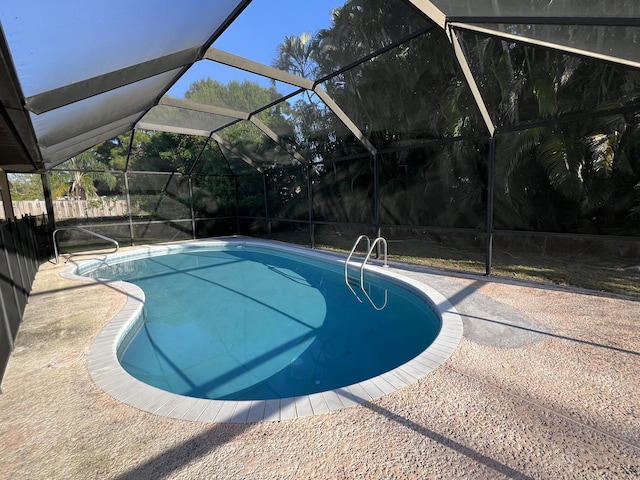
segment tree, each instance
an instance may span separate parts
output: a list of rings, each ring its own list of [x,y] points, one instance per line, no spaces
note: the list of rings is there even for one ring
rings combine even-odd
[[[116,178],[108,171],[106,165],[97,161],[95,157],[95,150],[90,149],[70,159],[62,164],[62,171],[58,171],[56,175],[52,176],[52,194],[53,198],[59,198],[65,194],[73,197],[77,200],[84,199],[88,200],[97,197],[96,188],[93,182],[102,181],[111,189],[116,185]]]
[[[298,36],[286,36],[284,40],[278,47],[278,54],[271,66],[304,78],[315,80],[319,71],[319,61],[318,56],[319,52],[318,41],[309,33],[303,33]]]
[[[227,108],[247,113],[251,113],[265,105],[274,103],[281,97],[274,87],[265,88],[256,83],[247,81],[240,82],[232,81],[225,85],[217,81],[208,78],[193,83],[185,94],[185,98],[195,102]],[[252,123],[247,121],[238,121],[216,132],[230,145],[253,159],[257,165],[268,167],[273,166],[280,162],[279,156],[283,155],[282,149]],[[277,131],[287,124],[286,116],[290,111],[288,104],[282,103],[271,108],[263,110],[254,116],[268,127]],[[289,157],[288,153],[283,156]]]
[[[465,33],[466,50],[484,99],[496,124],[507,127],[520,127],[521,130],[498,135],[498,152],[496,168],[496,220],[501,228],[516,228],[530,230],[606,233],[615,225],[624,225],[633,205],[633,187],[639,180],[640,169],[633,150],[637,144],[638,118],[636,114],[591,115],[582,119],[562,119],[582,113],[601,112],[636,103],[640,97],[640,75],[635,69],[515,43],[507,44],[499,40]],[[536,125],[526,128],[526,122],[548,121],[546,125]]]
[[[43,198],[43,190],[41,178],[39,175],[27,174],[8,174],[9,185],[12,201],[32,200],[41,199]]]

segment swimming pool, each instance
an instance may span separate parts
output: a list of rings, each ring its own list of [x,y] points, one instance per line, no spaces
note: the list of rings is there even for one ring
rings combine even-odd
[[[124,278],[139,284],[109,279],[110,284],[128,288],[130,301],[95,341],[89,356],[90,372],[99,387],[124,402],[154,413],[206,421],[249,421],[290,418],[341,408],[389,393],[420,378],[445,360],[457,344],[461,334],[461,321],[447,301],[426,286],[375,267],[367,267],[365,277],[376,282],[367,286],[367,295],[339,284],[343,259],[333,255],[292,246],[243,238],[201,241],[145,248],[108,257],[106,262],[89,261],[67,275],[84,274],[95,269],[99,276]],[[184,322],[177,320],[186,316],[197,318],[197,322]],[[156,296],[170,301],[159,307]],[[196,308],[195,297],[207,300]],[[310,262],[321,266],[313,270],[308,269]],[[225,323],[240,324],[239,328],[229,328]],[[121,262],[141,258],[133,264]],[[246,269],[246,275],[234,275]],[[230,294],[226,300],[220,292]]]

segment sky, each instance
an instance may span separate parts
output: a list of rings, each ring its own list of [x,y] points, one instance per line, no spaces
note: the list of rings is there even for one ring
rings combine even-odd
[[[30,96],[67,85],[136,63],[143,59],[159,58],[168,53],[168,49],[179,51],[197,45],[210,34],[217,23],[233,10],[239,0],[149,0],[132,2],[128,0],[111,0],[88,5],[86,0],[66,0],[59,2],[48,0],[1,0],[0,19],[25,96]],[[316,31],[330,26],[332,9],[343,4],[346,0],[253,0],[229,29],[216,42],[214,47],[270,65],[276,54],[278,45],[287,36]],[[185,9],[199,12],[200,18],[196,23],[191,17],[183,15]],[[224,83],[231,79],[228,73],[215,72]],[[64,58],[64,69],[60,64],[60,53],[73,53],[69,58]],[[197,75],[190,74],[184,83],[191,84],[190,80],[201,78],[201,72]],[[140,41],[157,37],[162,36],[160,41]]]
[[[272,63],[277,54],[278,45],[284,40],[285,36],[299,35],[306,32],[314,34],[321,29],[330,27],[332,10],[344,4],[345,0],[253,0],[250,4],[227,30],[211,45],[215,48],[268,65]],[[199,62],[203,65],[195,65],[168,93],[173,96],[181,97],[188,86],[196,80],[209,77],[224,83],[233,80],[259,80],[249,74],[228,68],[217,68],[210,62]],[[261,84],[267,88],[271,83],[265,79]]]

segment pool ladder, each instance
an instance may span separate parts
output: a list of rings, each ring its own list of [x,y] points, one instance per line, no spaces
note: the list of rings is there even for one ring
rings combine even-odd
[[[388,267],[387,258],[387,241],[382,237],[378,237],[372,242],[367,235],[360,235],[354,244],[345,262],[344,271],[345,283],[360,303],[363,303],[359,296],[350,284],[348,272],[349,272],[349,264],[354,253],[361,241],[366,240],[367,246],[367,253],[363,261],[359,267],[359,285],[360,289],[372,306],[379,311],[386,307],[388,299],[388,291],[384,289],[384,301],[382,306],[378,306],[371,297],[369,292],[366,291],[364,280],[364,269],[372,254],[376,247],[380,244],[383,246],[383,256],[384,262],[383,267]]]

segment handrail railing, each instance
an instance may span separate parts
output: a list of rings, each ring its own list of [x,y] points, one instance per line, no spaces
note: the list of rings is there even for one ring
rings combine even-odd
[[[368,300],[375,310],[379,311],[383,310],[386,306],[388,302],[388,291],[386,288],[384,291],[384,301],[382,305],[379,308],[364,287],[362,285],[361,289],[364,294],[367,298]]]
[[[360,235],[354,244],[345,262],[344,272],[346,284],[359,302],[362,303],[362,301],[350,284],[348,276],[348,268],[350,260],[361,240],[366,239],[367,243],[367,253],[365,258],[360,267],[360,289],[374,308],[380,310],[384,309],[387,303],[388,295],[387,297],[388,292],[385,290],[384,304],[380,307],[377,306],[365,288],[364,283],[364,268],[372,253],[376,246],[380,243],[384,246],[384,267],[388,267],[387,258],[387,241],[382,237],[377,237],[372,243],[367,235]]]
[[[86,233],[114,244],[116,248],[111,252],[106,253],[114,253],[118,251],[119,247],[119,243],[115,240],[82,227],[74,226],[68,226],[66,227],[60,227],[56,229],[53,233],[52,237],[54,248],[56,266],[59,262],[59,255],[57,243],[56,239],[56,235],[59,231],[64,230],[79,230]],[[71,254],[72,257],[75,254]]]
[[[360,281],[361,289],[363,289],[364,281],[363,277],[364,273],[364,268],[372,253],[378,243],[382,243],[384,248],[384,262],[383,267],[388,267],[387,258],[387,253],[388,249],[386,240],[382,237],[377,237],[370,246],[367,254],[360,268]]]
[[[349,272],[348,274],[349,262],[353,254],[360,243],[361,240],[367,240],[367,253],[371,247],[371,241],[368,236],[364,235],[360,235],[356,241],[353,245],[353,247],[349,253],[344,263],[344,280],[350,289],[349,280]],[[352,293],[358,297],[355,292]]]

